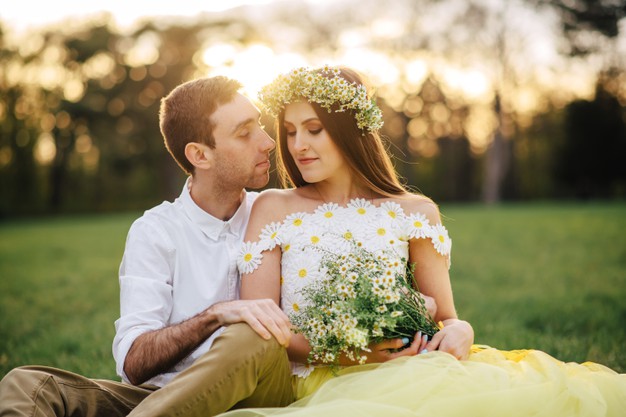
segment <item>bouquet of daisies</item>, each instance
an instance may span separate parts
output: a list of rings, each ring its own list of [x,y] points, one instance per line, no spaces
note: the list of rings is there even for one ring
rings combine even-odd
[[[419,331],[432,337],[439,329],[437,325],[427,312],[423,299],[414,287],[412,270],[408,268],[406,260],[383,253],[374,253],[355,245],[348,254],[324,253],[321,266],[323,278],[300,290],[307,303],[290,318],[297,331],[307,338],[311,347],[309,363],[325,363],[334,367],[338,365],[340,355],[344,354],[352,360],[365,363],[370,343],[395,338],[412,338]]]

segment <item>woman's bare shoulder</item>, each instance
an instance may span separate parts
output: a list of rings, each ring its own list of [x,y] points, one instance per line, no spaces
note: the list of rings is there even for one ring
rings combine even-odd
[[[302,188],[280,189],[269,189],[262,191],[256,199],[252,208],[252,216],[258,219],[261,218],[267,223],[281,221],[290,214],[301,211],[307,211],[311,205],[310,193],[303,186]]]
[[[432,224],[441,223],[441,218],[439,208],[437,204],[430,198],[420,194],[412,193],[408,193],[398,198],[394,199],[395,202],[399,204],[407,215],[415,213],[420,213],[426,216],[431,223]]]

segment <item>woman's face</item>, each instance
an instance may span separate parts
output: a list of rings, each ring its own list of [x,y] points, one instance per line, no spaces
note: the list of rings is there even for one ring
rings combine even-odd
[[[284,116],[284,128],[286,132],[288,149],[298,168],[304,180],[309,183],[315,183],[333,178],[338,175],[349,175],[348,167],[342,153],[328,134],[311,105],[306,102],[299,101],[286,105]]]

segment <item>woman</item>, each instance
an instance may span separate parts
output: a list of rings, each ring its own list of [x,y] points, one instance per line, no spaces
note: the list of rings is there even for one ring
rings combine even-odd
[[[421,292],[435,299],[437,307],[434,319],[444,326],[429,341],[418,332],[409,345],[406,340],[394,339],[375,344],[355,357],[339,357],[342,367],[337,378],[327,367],[308,363],[311,347],[303,334],[294,334],[288,349],[297,398],[307,397],[284,410],[252,410],[252,414],[345,415],[457,415],[619,415],[626,407],[626,377],[599,365],[566,365],[539,351],[502,352],[494,349],[472,349],[473,331],[469,323],[458,319],[455,311],[449,275],[451,243],[441,222],[437,206],[427,197],[407,191],[400,183],[377,132],[382,123],[381,113],[369,97],[359,76],[348,68],[324,68],[314,70],[298,69],[278,79],[262,91],[261,100],[278,119],[278,167],[284,184],[294,188],[266,191],[257,199],[253,208],[239,265],[242,274],[241,297],[246,298],[271,298],[289,315],[296,315],[310,302],[302,295],[322,279],[324,254],[350,252],[356,245],[377,253],[383,252],[414,267],[414,279]]]

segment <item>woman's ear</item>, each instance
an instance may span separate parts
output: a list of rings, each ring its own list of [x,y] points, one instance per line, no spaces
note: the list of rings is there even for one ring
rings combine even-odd
[[[213,150],[207,145],[201,143],[193,142],[189,142],[185,147],[185,156],[194,167],[198,169],[209,169],[213,164]]]

